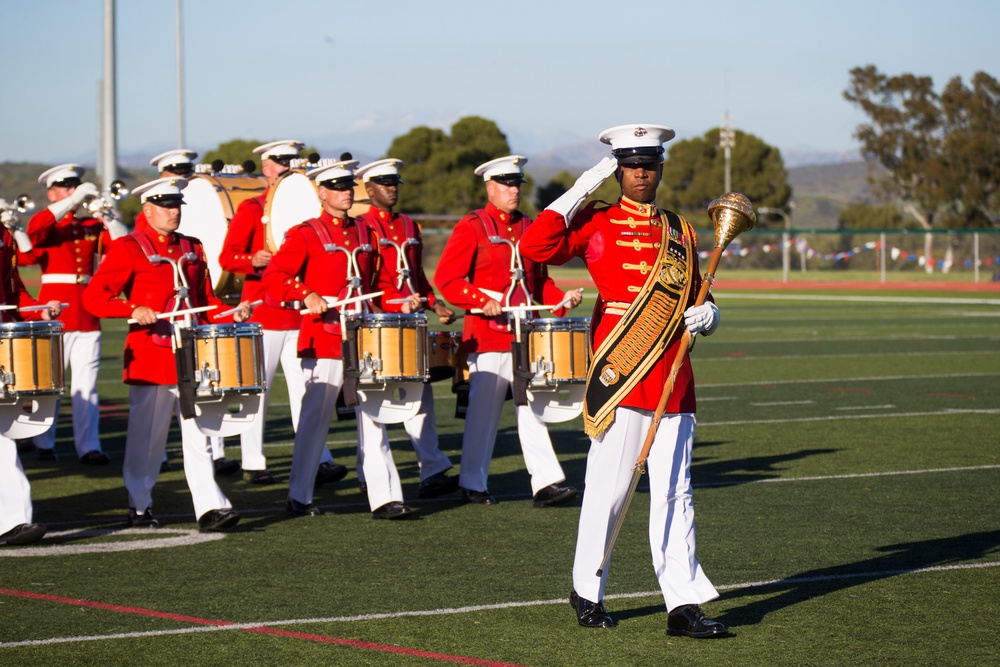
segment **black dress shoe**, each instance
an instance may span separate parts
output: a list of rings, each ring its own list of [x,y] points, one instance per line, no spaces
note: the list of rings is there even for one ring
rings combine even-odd
[[[477,491],[461,488],[463,503],[468,503],[488,505],[493,505],[498,504],[498,500],[487,491]]]
[[[240,516],[234,509],[215,509],[207,512],[198,519],[199,529],[200,532],[217,532],[225,530],[234,526],[240,521]]]
[[[159,528],[162,526],[161,522],[152,515],[151,510],[147,508],[141,515],[133,508],[129,508],[127,520],[128,527],[147,528]]]
[[[5,545],[28,545],[40,541],[46,532],[46,527],[42,524],[31,523],[33,524],[23,523],[0,535],[0,546]]]
[[[577,615],[579,625],[583,627],[592,628],[615,628],[617,624],[614,620],[606,611],[602,602],[593,602],[579,597],[575,590],[572,590],[569,601]]]
[[[393,501],[381,506],[372,512],[372,518],[377,519],[392,520],[405,519],[413,514],[413,510],[407,506],[400,502]]]
[[[459,480],[457,476],[449,476],[443,471],[431,476],[421,482],[419,486],[418,493],[418,498],[433,498],[457,491],[459,487]]]
[[[534,508],[540,508],[560,504],[571,500],[577,496],[577,490],[572,487],[561,487],[556,484],[552,484],[542,489],[534,495]]]
[[[244,471],[243,474],[243,480],[251,484],[266,485],[278,483],[276,479],[271,472],[265,469],[266,470]]]
[[[303,516],[318,516],[322,514],[322,512],[314,503],[304,504],[289,497],[286,501],[286,510],[291,513]]]
[[[344,478],[348,472],[348,468],[343,465],[330,462],[325,462],[320,464],[316,475],[315,484],[321,484],[337,482]]]
[[[42,461],[57,461],[58,459],[54,449],[44,448],[37,448],[36,451],[37,460]]]
[[[669,612],[667,634],[675,636],[686,636],[696,638],[708,638],[726,635],[729,631],[722,623],[708,618],[698,604],[691,604],[681,606]]]
[[[240,470],[240,462],[229,460],[225,458],[213,460],[215,475],[230,475],[235,473]]]
[[[104,452],[97,450],[91,450],[84,454],[80,459],[80,463],[87,465],[107,465],[110,461],[109,456]]]

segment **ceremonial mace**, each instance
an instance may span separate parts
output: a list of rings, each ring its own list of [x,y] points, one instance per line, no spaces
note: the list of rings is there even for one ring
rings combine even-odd
[[[736,236],[755,227],[756,218],[751,202],[744,194],[729,192],[711,202],[707,211],[713,223],[715,232],[715,247],[694,306],[703,305],[714,282],[715,273],[724,251]],[[695,335],[685,328],[678,353],[674,359],[642,448],[635,464],[630,485],[620,513],[617,518],[601,564],[595,575],[601,577],[608,563],[639,481],[645,470],[645,464],[667,404],[672,393],[679,370],[694,343]]]

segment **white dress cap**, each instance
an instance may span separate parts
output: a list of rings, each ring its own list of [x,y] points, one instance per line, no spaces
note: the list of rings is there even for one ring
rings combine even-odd
[[[261,156],[262,159],[268,159],[274,157],[298,157],[300,152],[304,147],[304,143],[294,140],[281,140],[264,144],[253,149],[253,153]]]
[[[184,178],[174,177],[166,177],[157,179],[138,186],[132,190],[132,194],[139,196],[142,203],[150,202],[158,205],[167,202],[183,202],[182,190],[187,186],[188,181]]]
[[[650,159],[661,162],[664,151],[663,144],[676,136],[674,130],[666,126],[650,124],[631,124],[614,127],[606,130],[599,135],[599,141],[611,145],[612,153],[621,163],[649,161]]]
[[[187,149],[175,149],[159,154],[150,160],[150,164],[155,167],[161,172],[172,166],[181,165],[190,165],[194,159],[198,156],[197,152]]]
[[[403,182],[399,175],[399,169],[404,166],[403,161],[395,158],[388,158],[375,161],[362,166],[356,170],[356,176],[361,177],[365,183],[374,178],[377,182],[380,177],[393,179],[396,182],[401,183]]]
[[[307,171],[306,176],[314,181],[319,185],[345,183],[349,182],[353,184],[355,176],[354,170],[360,163],[356,160],[342,160]]]
[[[528,161],[525,156],[517,155],[512,155],[495,159],[482,164],[473,172],[478,176],[482,176],[484,181],[495,180],[503,182],[527,182],[524,178],[521,166]]]
[[[39,183],[44,184],[47,188],[61,181],[73,178],[80,180],[85,172],[85,168],[76,164],[71,163],[67,163],[50,168],[41,174],[38,179]]]

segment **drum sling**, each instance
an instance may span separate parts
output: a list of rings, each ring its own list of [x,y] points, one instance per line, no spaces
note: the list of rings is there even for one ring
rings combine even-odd
[[[660,218],[664,231],[656,262],[640,293],[594,354],[588,373],[584,403],[584,428],[587,435],[597,438],[613,424],[615,410],[619,404],[661,358],[674,334],[683,324],[683,306],[688,302],[693,282],[691,274],[693,268],[694,234],[688,223],[671,212],[661,211]]]

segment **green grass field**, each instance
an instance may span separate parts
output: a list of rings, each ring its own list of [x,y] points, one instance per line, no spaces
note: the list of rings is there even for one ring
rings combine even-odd
[[[693,471],[700,561],[722,595],[705,609],[732,629],[731,638],[703,641],[665,636],[666,617],[651,568],[645,526],[649,498],[641,485],[615,552],[606,603],[619,628],[595,631],[579,628],[567,599],[579,506],[534,510],[508,402],[491,471],[491,491],[502,500],[496,507],[462,506],[456,496],[429,502],[416,501],[417,469],[403,429],[391,426],[396,461],[418,518],[407,522],[373,522],[352,472],[342,483],[316,490],[323,517],[294,519],[283,510],[286,486],[252,487],[235,476],[219,482],[244,518],[236,529],[212,541],[198,541],[175,428],[170,446],[175,470],[162,476],[154,492],[155,509],[168,528],[141,536],[120,533],[127,503],[119,472],[126,424],[126,388],[119,382],[122,326],[106,326],[101,377],[102,437],[114,463],[103,469],[84,468],[73,457],[68,412],[60,425],[57,464],[22,456],[32,487],[36,519],[51,531],[37,548],[0,548],[0,654],[1,665],[436,665],[1000,665],[1000,636],[993,625],[1000,609],[1000,297],[929,293],[829,292],[719,292],[722,325],[716,335],[698,342],[693,353],[700,405]],[[287,482],[292,436],[283,381],[278,380],[267,421],[269,467]],[[570,484],[582,486],[587,444],[579,418],[550,429]],[[459,464],[462,423],[455,419],[449,383],[434,385],[441,447]],[[328,438],[337,460],[352,465],[356,441],[354,422],[336,422]],[[231,440],[226,454],[239,458],[238,440]]]

